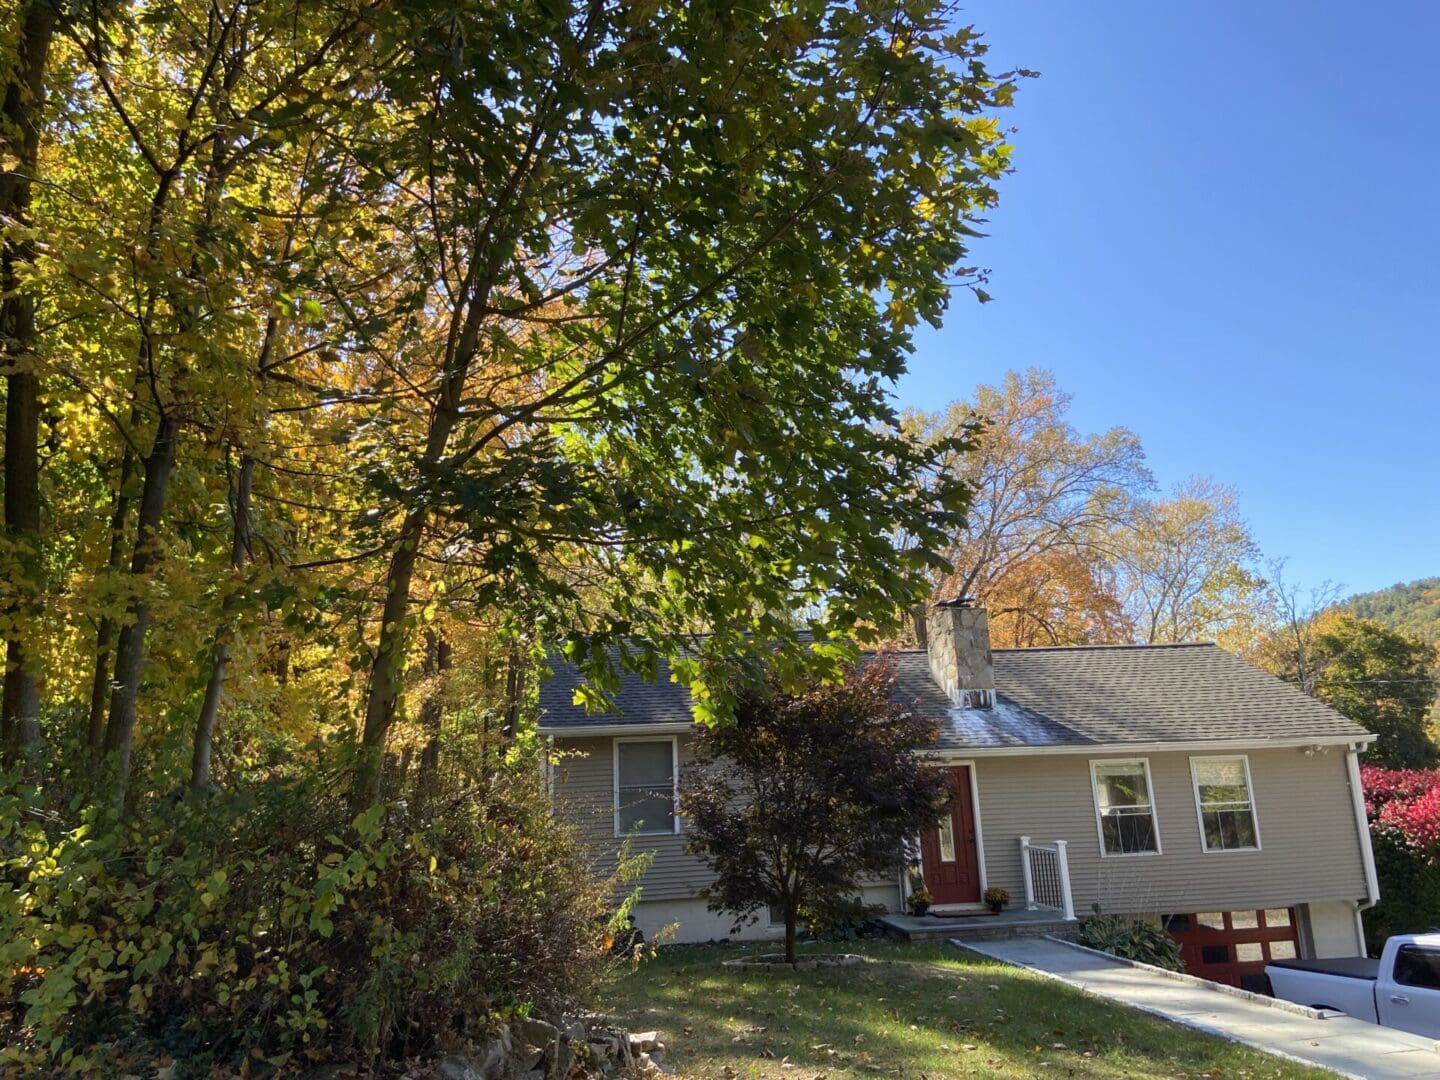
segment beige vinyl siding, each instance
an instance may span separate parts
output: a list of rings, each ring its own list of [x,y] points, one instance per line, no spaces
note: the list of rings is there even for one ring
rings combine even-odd
[[[623,838],[614,833],[614,790],[613,737],[593,738],[556,738],[555,750],[563,756],[554,772],[554,800],[557,813],[578,826],[598,874],[612,873]],[[654,860],[642,881],[644,901],[691,899],[713,880],[713,875],[698,857],[685,853],[685,824],[682,816],[680,835],[637,835],[631,842],[631,851],[654,852]],[[686,769],[693,762],[689,736],[677,735],[682,789]],[[863,880],[862,885],[868,889],[895,888],[899,869],[896,875]]]
[[[577,825],[599,874],[611,873],[624,838],[614,835],[614,783],[613,738],[556,738],[555,750],[563,756],[554,769],[554,796],[557,813]],[[644,900],[673,900],[691,898],[713,878],[699,858],[685,853],[684,821],[682,817],[680,835],[639,835],[632,840],[631,851],[654,852],[654,860],[642,881]],[[678,737],[681,784],[691,759],[688,735]]]
[[[1188,752],[1136,754],[1148,760],[1162,854],[1101,857],[1090,771],[1091,760],[1128,760],[1124,755],[1055,754],[981,758],[975,762],[988,884],[1006,887],[1018,905],[1024,896],[1018,837],[1028,834],[1036,843],[1067,839],[1072,886],[1077,914],[1086,915],[1096,901],[1108,912],[1188,912],[1281,906],[1311,901],[1363,899],[1366,889],[1360,844],[1351,798],[1345,752],[1339,746],[1310,756],[1300,749],[1271,749],[1248,752],[1253,804],[1260,832],[1261,850],[1203,851]]]

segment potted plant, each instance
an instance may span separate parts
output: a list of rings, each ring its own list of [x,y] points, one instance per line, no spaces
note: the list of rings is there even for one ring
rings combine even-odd
[[[991,887],[985,891],[983,899],[993,913],[999,914],[1010,900],[1010,896],[1005,889],[998,887]]]
[[[908,902],[911,913],[916,916],[922,916],[926,914],[933,902],[933,897],[923,885],[910,894]]]

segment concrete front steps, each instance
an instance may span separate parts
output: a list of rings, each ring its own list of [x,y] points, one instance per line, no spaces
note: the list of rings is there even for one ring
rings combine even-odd
[[[895,913],[879,916],[878,920],[886,929],[888,935],[911,941],[925,940],[990,941],[1049,936],[1072,939],[1078,934],[1078,922],[1064,919],[1055,911],[1005,910],[999,914],[974,912],[930,913],[924,916]]]

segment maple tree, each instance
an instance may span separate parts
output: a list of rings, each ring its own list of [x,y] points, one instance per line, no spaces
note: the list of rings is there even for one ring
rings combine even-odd
[[[710,909],[734,914],[739,925],[770,905],[780,913],[784,929],[784,959],[795,962],[798,921],[827,919],[850,906],[865,879],[892,876],[899,872],[902,853],[923,828],[932,825],[951,796],[946,771],[925,766],[919,753],[934,742],[935,724],[895,698],[894,665],[882,655],[850,673],[841,684],[809,685],[790,692],[774,684],[742,695],[734,723],[700,732],[693,744],[695,763],[686,773],[681,805],[687,821],[687,849],[699,855],[717,876],[707,893]]]

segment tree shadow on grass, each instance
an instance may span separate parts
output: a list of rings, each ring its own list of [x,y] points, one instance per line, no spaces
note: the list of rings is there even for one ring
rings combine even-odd
[[[1325,1075],[1085,995],[1076,990],[979,956],[943,946],[865,945],[872,961],[861,967],[779,974],[721,969],[720,960],[738,955],[731,947],[673,949],[616,984],[617,1017],[637,1029],[656,1027],[671,1049],[666,1063],[688,1076],[812,1078],[822,1073],[830,1080],[877,1076],[942,1077],[960,1076],[1117,1078],[1122,1077],[1296,1077]]]

